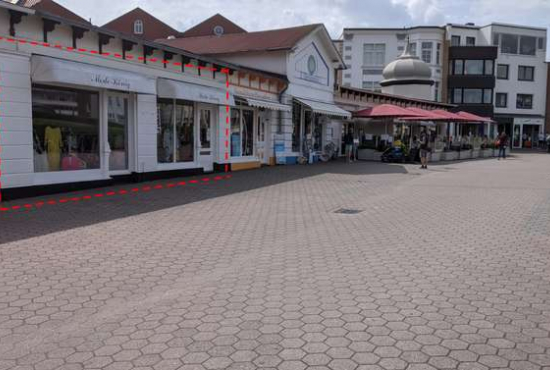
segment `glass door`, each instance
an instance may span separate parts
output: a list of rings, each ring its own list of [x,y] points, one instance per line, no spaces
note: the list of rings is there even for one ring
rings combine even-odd
[[[200,165],[204,170],[208,172],[213,171],[213,143],[212,141],[214,137],[213,131],[213,127],[214,110],[210,108],[203,107],[198,109],[199,119],[199,143]]]
[[[108,100],[108,141],[111,152],[109,158],[109,170],[112,172],[124,172],[129,170],[129,99],[128,95],[116,94],[109,94],[107,98]]]

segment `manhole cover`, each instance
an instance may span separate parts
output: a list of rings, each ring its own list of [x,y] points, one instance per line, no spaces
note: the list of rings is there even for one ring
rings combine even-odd
[[[358,214],[363,212],[363,210],[355,209],[350,209],[342,208],[335,211],[333,212],[339,214],[344,214],[349,215]]]

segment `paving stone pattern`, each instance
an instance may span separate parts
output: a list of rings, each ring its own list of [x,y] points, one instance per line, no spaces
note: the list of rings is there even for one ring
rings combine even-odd
[[[0,215],[0,369],[163,369],[200,370],[205,369],[356,370],[395,369],[483,369],[550,370],[550,155],[520,155],[507,161],[485,160],[433,166],[429,171],[420,171],[417,166],[364,163],[282,167],[236,173],[230,181],[155,191],[147,193]],[[357,214],[334,213],[341,208],[364,211]]]

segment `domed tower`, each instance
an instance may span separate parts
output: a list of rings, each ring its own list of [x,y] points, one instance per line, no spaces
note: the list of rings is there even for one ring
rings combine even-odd
[[[383,73],[384,80],[380,82],[383,93],[398,95],[414,98],[433,100],[433,96],[431,87],[434,83],[430,66],[416,56],[412,55],[410,51],[410,43],[407,39],[407,45],[402,55],[394,61],[390,63],[384,68]]]

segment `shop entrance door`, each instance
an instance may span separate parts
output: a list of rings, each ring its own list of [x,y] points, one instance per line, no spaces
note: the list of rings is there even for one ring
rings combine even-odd
[[[110,150],[109,161],[109,170],[112,175],[129,173],[130,169],[130,142],[129,138],[130,128],[130,100],[129,95],[125,94],[111,93],[107,93],[107,109],[108,121],[107,133]]]
[[[262,164],[268,164],[268,157],[266,145],[266,135],[267,123],[266,116],[267,112],[266,110],[258,112],[257,117],[257,123],[256,132],[257,136],[256,140],[257,154],[259,159]]]
[[[206,172],[213,172],[213,143],[212,141],[214,137],[213,131],[214,109],[209,107],[200,107],[198,111],[199,117],[199,157],[200,165],[204,170]]]

